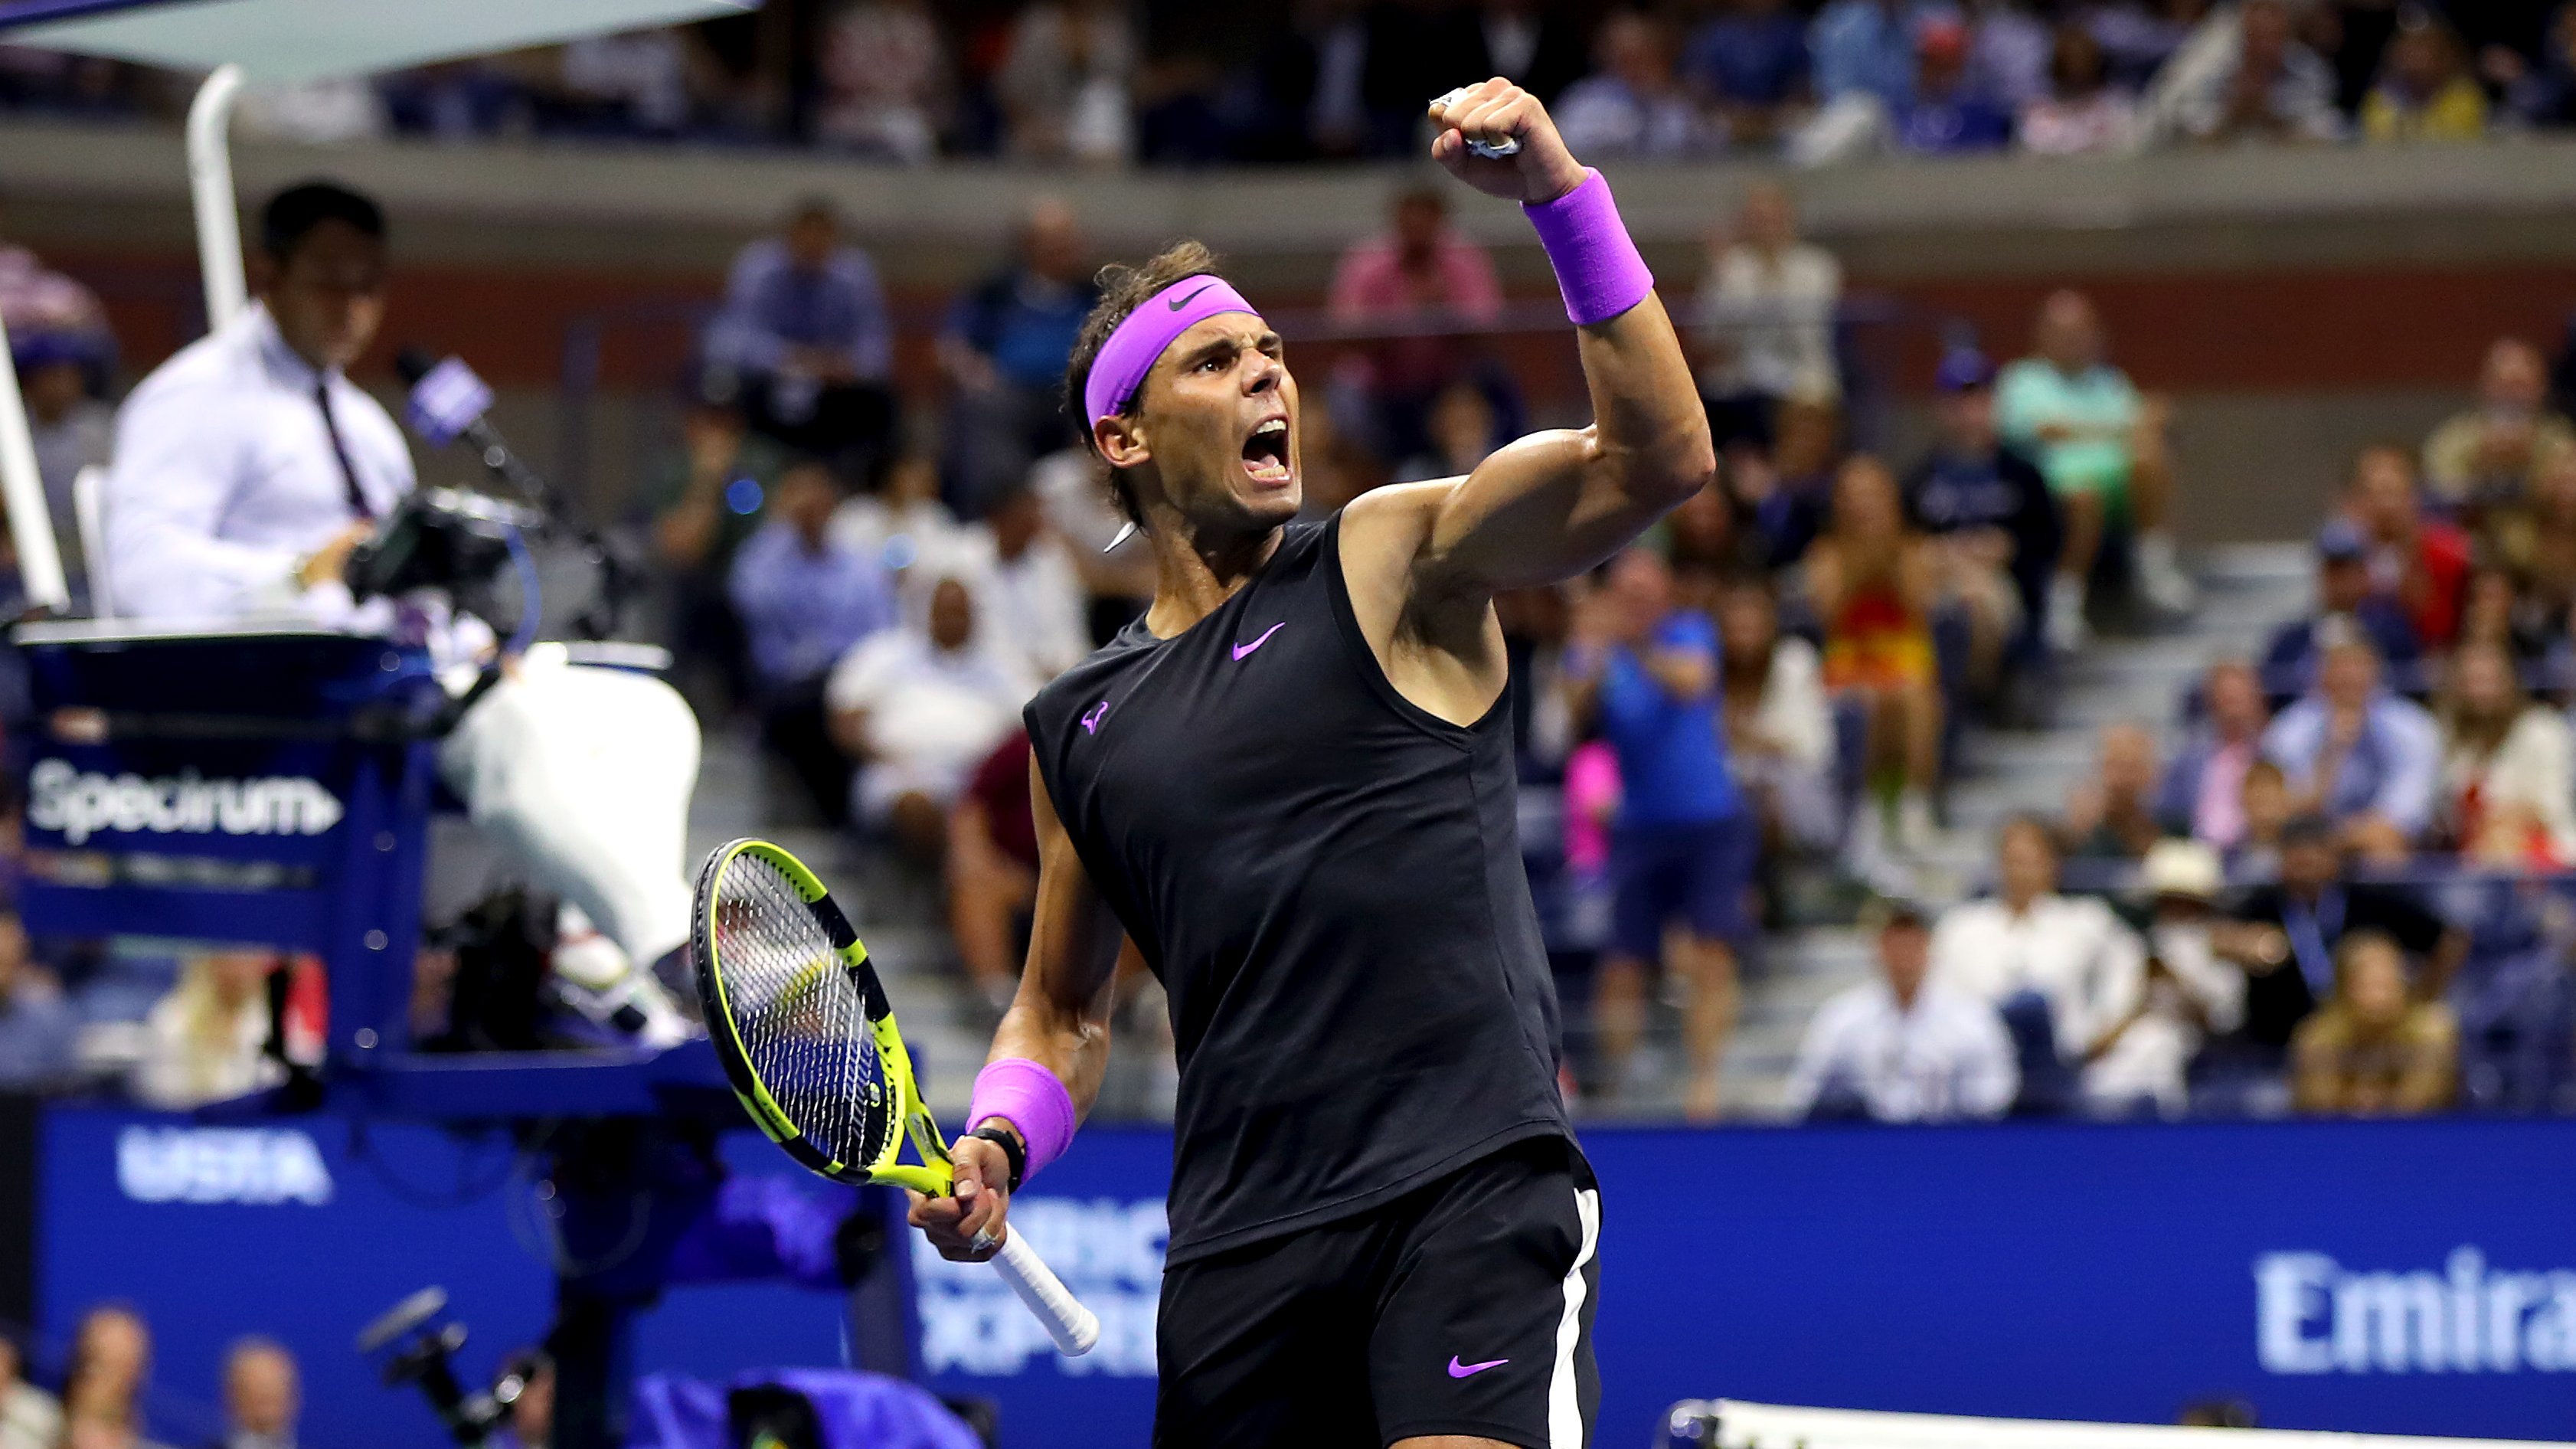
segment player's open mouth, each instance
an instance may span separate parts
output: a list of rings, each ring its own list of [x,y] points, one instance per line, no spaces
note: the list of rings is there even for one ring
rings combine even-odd
[[[1288,425],[1284,418],[1271,418],[1257,427],[1246,440],[1242,450],[1245,471],[1255,482],[1270,485],[1283,485],[1291,479],[1291,472],[1288,461],[1289,443]]]

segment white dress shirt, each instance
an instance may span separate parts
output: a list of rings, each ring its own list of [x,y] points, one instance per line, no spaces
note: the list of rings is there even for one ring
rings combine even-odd
[[[1992,1005],[2023,991],[2035,991],[2048,1001],[2060,1055],[2077,1062],[2095,1037],[2128,1014],[2144,987],[2144,948],[2138,937],[2099,900],[2052,895],[2037,897],[2026,911],[2016,914],[1999,898],[1968,901],[1945,913],[1935,928],[1931,945],[1929,981]]]
[[[362,624],[344,586],[334,583],[304,592],[293,583],[295,566],[357,518],[316,394],[325,386],[350,471],[374,515],[382,518],[415,483],[414,467],[404,437],[384,408],[335,369],[322,375],[287,346],[264,307],[254,304],[226,326],[181,350],[135,387],[118,414],[115,456],[105,494],[110,584],[120,612],[139,618],[207,622],[253,613],[294,610],[323,625]]]
[[[1870,980],[1838,992],[1818,1009],[1802,1042],[1785,1103],[1796,1114],[1806,1115],[1828,1084],[1856,1091],[1876,1121],[1909,1122],[1998,1117],[2009,1107],[2020,1084],[2012,1044],[1994,1009],[1984,1001],[1926,981],[1909,1007],[1901,1006],[1884,980]]]

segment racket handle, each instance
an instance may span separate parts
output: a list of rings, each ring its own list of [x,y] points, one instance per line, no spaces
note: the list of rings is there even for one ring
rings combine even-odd
[[[993,1267],[1046,1328],[1057,1349],[1066,1356],[1079,1356],[1089,1351],[1099,1339],[1099,1323],[1095,1314],[1081,1304],[1027,1243],[1016,1227],[1009,1229],[997,1256],[991,1260]]]

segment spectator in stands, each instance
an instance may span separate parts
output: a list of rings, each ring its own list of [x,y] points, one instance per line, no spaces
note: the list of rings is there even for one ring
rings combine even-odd
[[[1767,453],[1752,441],[1740,439],[1723,451],[1722,477],[1735,513],[1746,526],[1748,554],[1769,570],[1784,570],[1802,560],[1824,526],[1842,453],[1838,415],[1831,406],[1784,400],[1774,412],[1774,442]]]
[[[2036,461],[2059,502],[2064,520],[2063,544],[2045,621],[2049,640],[2062,651],[2079,647],[2088,634],[2084,615],[2086,587],[2112,520],[2124,515],[2134,527],[2137,585],[2146,602],[2160,610],[2183,613],[2193,605],[2195,589],[2178,565],[2166,522],[2173,492],[2163,400],[2141,394],[2123,371],[2108,362],[2101,318],[2085,295],[2070,290],[2053,293],[2042,305],[2034,332],[2034,355],[2006,366],[1998,381],[1997,412],[2001,436]]]
[[[53,975],[31,960],[27,934],[15,911],[0,907],[0,1091],[50,1085],[67,1074],[74,1064],[75,1020]]]
[[[2335,81],[2331,67],[2295,37],[2294,18],[2287,0],[2245,0],[2239,7],[2232,45],[2220,59],[2190,78],[2188,86],[2172,97],[2169,112],[2182,139],[2207,144],[2253,141],[2327,141],[2341,136],[2344,122],[2335,105]]]
[[[2048,67],[2048,92],[2028,102],[2020,111],[2015,135],[2022,150],[2043,155],[2125,152],[2134,141],[2139,120],[2134,99],[2111,84],[2107,58],[2093,32],[2079,23],[2065,22],[2055,31]]]
[[[2293,801],[2286,777],[2277,764],[2258,757],[2246,768],[2239,796],[2243,830],[2225,854],[2229,877],[2234,882],[2268,881],[2278,877],[2284,833],[2294,814]]]
[[[1066,543],[1048,524],[1044,504],[1026,485],[1007,489],[994,503],[970,544],[980,625],[997,657],[1037,687],[1092,652],[1081,575]]]
[[[1836,736],[1818,655],[1809,641],[1779,632],[1777,604],[1768,581],[1757,575],[1731,578],[1719,592],[1716,614],[1722,664],[1721,687],[1729,757],[1761,824],[1766,857],[1792,852],[1823,853],[1834,847],[1841,829],[1833,779]]]
[[[1866,778],[1896,776],[1896,838],[1899,850],[1916,854],[1931,847],[1937,832],[1932,800],[1938,777],[1944,712],[1928,625],[1937,594],[1937,561],[1931,542],[1906,526],[1895,482],[1882,461],[1857,454],[1836,475],[1830,524],[1806,555],[1806,589],[1809,605],[1824,628],[1824,678],[1829,689],[1858,701],[1867,715]],[[1877,808],[1865,798],[1854,850],[1865,859],[1876,852],[1881,833]]]
[[[1610,158],[1634,156],[1670,159],[1700,156],[1724,146],[1724,129],[1712,124],[1676,73],[1673,41],[1662,21],[1643,11],[1616,11],[1599,26],[1594,43],[1596,71],[1567,87],[1550,109],[1568,146],[1583,155]]]
[[[2439,994],[2468,953],[2468,939],[2398,888],[2346,880],[2348,856],[2334,823],[2319,814],[2296,815],[2283,829],[2279,881],[2250,891],[2235,914],[2254,929],[2228,938],[2221,951],[2247,971],[2246,1013],[2238,1045],[2251,1049],[2257,1062],[2280,1066],[2298,1023],[2333,992],[2337,951],[2349,934],[2366,931],[2386,934],[2423,963],[2421,988],[2428,997]]]
[[[2344,513],[2359,525],[2370,547],[2369,563],[2374,594],[2395,600],[2405,611],[2419,642],[2430,651],[2445,651],[2456,638],[2472,549],[2466,535],[2445,520],[2424,517],[2417,492],[2413,459],[2405,449],[2388,443],[2365,446],[2355,457],[2345,495]]]
[[[868,636],[898,624],[900,610],[883,564],[835,537],[831,525],[842,496],[827,464],[809,457],[789,465],[779,476],[769,519],[740,549],[730,576],[730,597],[744,628],[755,680],[764,745],[796,776],[823,821],[838,824],[846,815],[851,775],[850,759],[836,748],[823,698],[825,685],[838,660]]]
[[[2217,941],[2231,926],[2220,921],[2215,903],[2225,880],[2217,851],[2195,841],[2167,838],[2148,850],[2140,867],[2140,889],[2149,901],[2143,981],[2127,1008],[2112,1019],[2089,1045],[2082,1086],[2090,1110],[2113,1117],[2148,1112],[2167,1117],[2182,1116],[2187,1104],[2186,1071],[2208,1035],[2232,1031],[2241,1023],[2245,991],[2244,973],[2218,956]]]
[[[1606,1091],[1616,1094],[1643,1027],[1649,988],[1664,967],[1689,990],[1684,1029],[1688,1073],[1683,1109],[1693,1120],[1709,1120],[1717,1111],[1719,1063],[1735,1014],[1737,949],[1751,934],[1745,903],[1758,848],[1758,829],[1733,780],[1721,718],[1717,641],[1708,616],[1674,607],[1670,566],[1652,549],[1631,548],[1612,561],[1602,597],[1587,600],[1563,667],[1578,717],[1592,720],[1617,754],[1624,797],[1609,866],[1615,895],[1613,939],[1596,973],[1595,1012]]]
[[[2532,126],[2555,129],[2576,126],[2576,7],[2561,5],[2549,24],[2544,57],[2511,83],[2506,96],[2514,116]]]
[[[2517,592],[2515,574],[2502,567],[2486,566],[2471,573],[2464,596],[2456,651],[2483,644],[2505,650],[2519,669],[2549,671],[2552,681],[2565,678],[2566,659],[2552,659],[2567,643],[2568,599],[2553,588],[2554,600],[2537,588],[2528,594]]]
[[[1970,0],[1962,7],[1973,38],[1968,70],[1970,89],[2000,107],[2010,117],[2047,92],[2054,37],[2052,26],[2035,13],[2031,0]]]
[[[1459,378],[1442,389],[1428,408],[1425,429],[1429,448],[1398,467],[1393,482],[1409,482],[1464,477],[1498,445],[1496,407],[1475,379]]]
[[[2061,545],[2057,505],[2040,470],[2022,452],[2001,442],[1996,431],[1992,366],[1976,351],[1958,350],[1943,358],[1936,376],[1938,434],[1933,448],[1907,477],[1905,498],[1908,520],[1940,542],[1947,592],[1964,601],[1973,629],[1971,679],[1991,682],[2001,661],[2024,637],[2032,637],[2044,615]]]
[[[73,484],[81,470],[108,464],[113,442],[113,409],[93,393],[93,382],[109,361],[97,335],[62,331],[10,332],[10,345],[39,472],[66,576],[76,591],[83,584],[85,557],[79,536]]]
[[[913,451],[898,458],[880,474],[876,488],[860,492],[841,503],[832,518],[831,535],[837,543],[860,556],[879,561],[892,582],[907,619],[917,622],[926,614],[931,581],[969,566],[977,538],[940,502],[937,465],[927,455]]]
[[[1104,0],[1041,0],[1022,11],[1013,24],[993,86],[1006,119],[1009,151],[1022,161],[1108,165],[1126,161],[1135,143],[1128,86],[1137,61],[1137,45],[1123,6]]]
[[[2152,0],[2145,4],[2106,4],[2087,7],[2079,15],[2087,31],[2099,42],[2110,64],[2114,84],[2129,92],[2144,90],[2199,27],[2212,6],[2211,0]]]
[[[1441,335],[1445,329],[1473,330],[1492,325],[1501,315],[1502,291],[1489,256],[1449,224],[1445,190],[1431,185],[1409,185],[1394,196],[1390,232],[1354,244],[1339,260],[1331,286],[1330,315],[1337,328],[1416,334],[1383,336],[1368,343],[1335,377],[1336,401],[1387,458],[1408,458],[1425,447],[1425,413],[1438,392],[1460,377],[1469,352],[1456,335]]]
[[[1030,743],[1024,728],[1010,733],[974,770],[950,815],[946,880],[950,924],[961,961],[980,998],[998,1010],[1006,1007],[1016,987],[1025,941],[1025,925],[1034,897],[1038,859],[1030,789]]]
[[[2260,758],[2260,741],[2269,721],[2269,709],[2256,670],[2245,661],[2232,659],[2213,664],[2204,674],[2198,696],[2199,714],[2165,771],[2158,793],[2155,814],[2165,825],[2224,853],[2235,850],[2248,832],[2244,804],[2247,773]]]
[[[10,1329],[0,1327],[0,1449],[56,1449],[60,1437],[61,1411],[59,1401],[27,1380],[23,1350]]]
[[[2369,539],[2350,518],[2335,518],[2321,527],[2316,537],[2318,565],[2316,614],[2282,624],[2268,640],[2261,664],[2261,681],[2266,695],[2281,702],[2307,691],[2313,684],[2328,639],[2356,635],[2367,640],[2383,662],[2405,679],[2414,676],[2421,651],[2413,624],[2395,599],[2372,590]]]
[[[2350,930],[2335,953],[2335,995],[2298,1026],[2292,1047],[2296,1105],[2301,1112],[2315,1115],[2414,1116],[2443,1111],[2452,1105],[2458,1089],[2458,1028],[2450,1008],[2441,1001],[2410,994],[2406,957],[2397,940],[2375,930]]]
[[[2167,829],[2158,812],[2159,762],[2154,734],[2142,724],[2123,722],[2105,726],[2100,733],[2096,778],[2071,794],[2062,826],[2070,857],[2081,860],[2142,862]]]
[[[751,425],[795,447],[825,455],[852,454],[863,462],[873,458],[889,438],[894,416],[891,389],[893,327],[876,270],[864,251],[843,241],[841,217],[830,200],[817,196],[797,203],[779,235],[754,241],[738,252],[729,271],[724,306],[708,327],[704,348],[708,366],[737,385]]]
[[[1011,266],[985,279],[956,302],[938,343],[940,361],[951,391],[945,429],[944,488],[948,503],[961,517],[974,518],[1006,487],[1023,479],[1034,459],[1068,446],[1071,430],[1062,413],[1060,394],[1064,369],[1082,319],[1099,298],[1085,264],[1086,248],[1075,214],[1062,199],[1042,195],[1031,203],[1017,238],[1018,256]]]
[[[2382,688],[2380,659],[2367,640],[2353,636],[2328,642],[2319,667],[2316,687],[2279,714],[2264,733],[2264,755],[2282,768],[2301,809],[2319,811],[2334,821],[2354,848],[2380,861],[2401,861],[2431,823],[2441,766],[2441,736],[2430,715],[2420,706]]]
[[[1712,432],[1722,446],[1744,437],[1768,442],[1775,434],[1775,410],[1786,401],[1832,410],[1842,395],[1833,331],[1842,288],[1841,266],[1829,251],[1799,237],[1793,199],[1777,182],[1762,181],[1748,189],[1732,235],[1713,238],[1709,264],[1696,297],[1701,390],[1710,410]]]
[[[865,0],[826,22],[818,68],[823,93],[817,101],[816,136],[867,154],[918,166],[935,159],[951,82],[944,42],[924,0]]]
[[[688,676],[683,688],[710,718],[728,707],[751,683],[743,665],[741,627],[726,594],[736,550],[757,530],[783,453],[773,440],[748,434],[739,411],[725,401],[700,394],[692,397],[682,421],[682,447],[649,476],[645,488],[654,554],[669,590],[670,642]],[[699,682],[700,668],[717,676],[718,685]],[[709,691],[718,686],[726,697],[710,701]]]
[[[2487,96],[2471,72],[2458,36],[2439,16],[2414,11],[2405,13],[2386,52],[2378,79],[2360,109],[2361,132],[2370,142],[2465,141],[2482,138],[2486,129]]]
[[[124,1449],[146,1449],[141,1404],[152,1355],[151,1333],[137,1311],[108,1303],[88,1309],[75,1326],[61,1400],[65,1449],[85,1449],[94,1443]]]
[[[2453,658],[2439,712],[2443,749],[2441,817],[2451,841],[2482,859],[2554,870],[2576,861],[2576,736],[2563,714],[2532,702],[2523,690],[2508,652],[2491,644],[2464,645]]]
[[[1885,1122],[1922,1122],[2000,1117],[2012,1104],[2019,1084],[2013,1045],[1991,1004],[1927,978],[1931,940],[1921,908],[1902,900],[1879,910],[1876,937],[1879,978],[1846,988],[1822,1003],[1808,1025],[1783,1101],[1789,1113],[1810,1120],[1864,1118]]]
[[[1931,981],[1995,1007],[2016,1044],[2024,1111],[2051,1112],[2073,1105],[2073,1073],[2108,1027],[2124,1019],[2142,988],[2144,950],[2139,940],[2099,899],[2058,895],[2059,860],[2052,828],[2034,817],[2016,817],[1998,833],[1997,895],[1962,903],[1943,914],[1931,941]]]
[[[175,1110],[238,1097],[279,1084],[285,1075],[282,1063],[265,1051],[273,1031],[264,986],[280,963],[273,952],[235,948],[188,957],[176,987],[152,1008],[145,1022],[145,1047],[128,1084],[136,1097],[150,1106]]]
[[[1970,69],[1971,34],[1965,22],[1953,17],[1936,15],[1926,18],[1916,26],[1917,64],[1913,96],[1894,114],[1893,143],[1903,151],[1927,155],[1958,154],[2003,149],[2012,139],[2012,116],[2004,103],[1980,89]]]
[[[2510,503],[2523,496],[2544,472],[2576,458],[2576,425],[2547,407],[2548,369],[2539,349],[2518,338],[2506,337],[2491,343],[2481,366],[2476,409],[2453,415],[2434,430],[2425,443],[2423,481],[2433,501],[2447,508],[2461,509]]]
[[[1912,100],[1917,55],[1913,31],[1918,16],[1930,8],[1913,0],[1830,0],[1819,10],[1808,34],[1818,101],[1829,109],[1839,102],[1864,102],[1889,114]]]
[[[1703,101],[1723,117],[1728,137],[1737,144],[1769,142],[1779,136],[1810,97],[1810,75],[1805,22],[1784,0],[1730,0],[1691,34],[1682,54],[1681,71]]]
[[[860,642],[834,668],[824,689],[835,741],[857,764],[851,809],[860,825],[887,832],[920,863],[938,863],[945,856],[947,816],[973,771],[1011,730],[1034,686],[981,643],[976,604],[966,579],[952,576],[935,582],[925,624],[881,631]]]
[[[227,1354],[224,1379],[226,1431],[209,1449],[296,1449],[301,1396],[297,1363],[288,1349],[271,1339],[252,1337],[237,1341]]]

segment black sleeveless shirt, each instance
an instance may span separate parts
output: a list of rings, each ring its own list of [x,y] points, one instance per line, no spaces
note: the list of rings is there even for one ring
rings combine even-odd
[[[1157,640],[1141,620],[1041,691],[1025,712],[1044,785],[1091,880],[1168,991],[1180,1065],[1168,1259],[1181,1261],[1368,1209],[1520,1139],[1569,1133],[1555,1079],[1556,1001],[1515,834],[1515,776],[1508,708],[1501,701],[1471,728],[1448,723],[1405,700],[1384,675],[1357,623],[1339,562],[1339,516],[1289,528],[1267,565],[1214,613],[1171,640]]]

